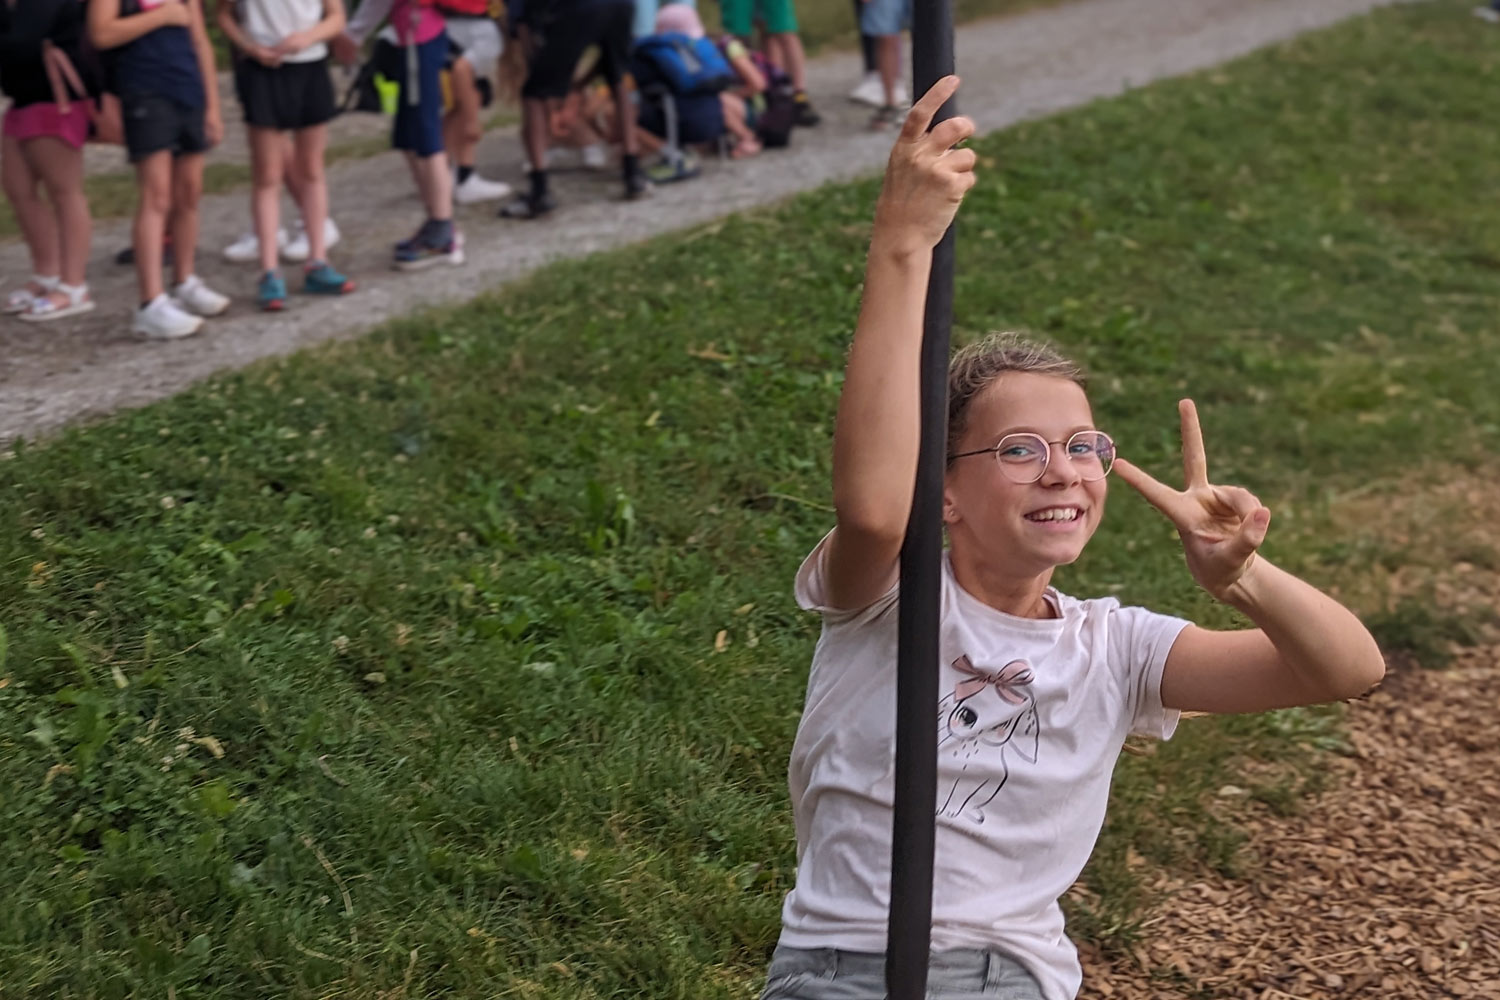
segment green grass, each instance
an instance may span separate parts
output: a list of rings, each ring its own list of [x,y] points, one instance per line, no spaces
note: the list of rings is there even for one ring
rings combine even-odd
[[[799,560],[827,527],[829,436],[876,184],[872,179],[625,251],[559,266],[469,307],[410,318],[372,336],[217,380],[172,400],[28,446],[0,468],[0,846],[0,997],[753,997],[795,859],[783,778],[817,623],[794,610],[789,581]],[[1198,398],[1215,478],[1249,484],[1279,513],[1267,554],[1328,584],[1361,572],[1385,550],[1367,526],[1323,519],[1329,498],[1442,463],[1477,467],[1500,445],[1500,397],[1492,390],[1500,275],[1500,139],[1491,122],[1500,53],[1457,4],[1397,7],[1197,78],[1167,83],[983,140],[984,173],[961,218],[958,337],[1019,325],[1051,335],[1094,368],[1096,413],[1130,457],[1163,476],[1176,475],[1176,397]],[[1107,946],[1129,944],[1152,902],[1141,877],[1153,867],[1241,869],[1240,833],[1207,804],[1247,756],[1306,771],[1342,745],[1336,710],[1188,722],[1175,740],[1120,766],[1106,835],[1069,910],[1074,933]],[[1225,625],[1231,617],[1195,590],[1166,522],[1120,487],[1102,532],[1060,585]],[[1258,799],[1290,811],[1303,785],[1294,776],[1256,790]]]

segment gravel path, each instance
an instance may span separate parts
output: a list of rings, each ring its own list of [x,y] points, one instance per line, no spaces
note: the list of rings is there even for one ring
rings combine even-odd
[[[170,344],[142,343],[128,335],[128,311],[135,299],[133,273],[109,260],[128,240],[128,223],[114,220],[97,225],[90,274],[99,309],[78,321],[34,328],[14,321],[0,326],[0,441],[45,434],[67,424],[163,398],[210,374],[332,338],[354,336],[386,320],[426,306],[463,301],[557,259],[619,246],[779,199],[819,185],[880,169],[891,137],[863,130],[866,112],[842,99],[859,72],[855,55],[842,53],[819,59],[810,66],[809,88],[826,121],[815,133],[800,132],[792,150],[741,162],[711,163],[700,180],[659,189],[651,200],[623,203],[615,175],[561,175],[556,182],[562,209],[543,223],[501,222],[490,205],[459,210],[470,248],[468,266],[404,275],[388,270],[389,245],[407,235],[421,217],[408,174],[393,153],[339,164],[330,171],[331,206],[346,236],[333,259],[363,284],[358,294],[337,301],[294,298],[289,310],[273,319],[252,308],[253,270],[224,264],[216,252],[247,226],[248,206],[244,193],[204,198],[199,271],[211,285],[237,296],[232,309],[195,338]],[[1384,0],[1086,0],[961,28],[957,42],[958,68],[965,81],[961,107],[986,131],[1121,92],[1159,78],[1191,72],[1388,3]],[[515,135],[490,134],[481,150],[480,171],[519,183],[521,155]],[[0,288],[29,273],[23,245],[14,240],[0,244]]]

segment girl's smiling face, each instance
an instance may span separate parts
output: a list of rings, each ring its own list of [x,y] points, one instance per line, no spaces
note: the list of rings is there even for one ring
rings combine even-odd
[[[1102,518],[1107,491],[1106,480],[1085,481],[1067,453],[1066,443],[1077,431],[1094,429],[1092,411],[1083,388],[1067,378],[1023,372],[1006,372],[982,391],[970,404],[956,454],[994,446],[1006,435],[1031,432],[1050,442],[1050,457],[1039,481],[1022,485],[1007,478],[993,452],[965,457],[950,464],[945,480],[944,517],[955,556],[983,567],[982,573],[1017,579],[1038,577],[1077,559]]]

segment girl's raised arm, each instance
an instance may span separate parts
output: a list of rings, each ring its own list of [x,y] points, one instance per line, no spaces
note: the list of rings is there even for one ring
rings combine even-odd
[[[847,609],[864,607],[884,593],[896,579],[898,559],[911,504],[919,444],[919,359],[932,250],[952,221],[965,194],[974,183],[975,152],[952,147],[974,133],[972,120],[956,116],[928,130],[938,109],[958,89],[958,78],[950,76],[939,81],[913,106],[892,151],[876,210],[859,318],[849,356],[834,433],[833,496],[837,520],[826,556],[826,589],[831,606]]]

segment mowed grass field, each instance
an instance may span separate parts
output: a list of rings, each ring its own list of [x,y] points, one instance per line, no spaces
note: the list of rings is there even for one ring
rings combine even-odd
[[[830,434],[877,178],[620,252],[557,266],[468,307],[413,317],[365,338],[215,380],[169,401],[7,453],[0,479],[0,997],[293,997],[748,998],[757,990],[796,862],[784,774],[818,622],[795,610],[790,583],[798,562],[828,527]],[[1407,489],[1492,463],[1500,433],[1494,358],[1500,350],[1500,137],[1492,123],[1500,48],[1459,3],[1395,7],[1228,66],[983,139],[982,179],[961,213],[956,339],[1016,326],[1049,336],[1091,366],[1096,417],[1129,457],[1164,478],[1178,476],[1176,399],[1198,399],[1214,477],[1254,488],[1275,512],[1268,557],[1344,592],[1403,559],[1499,561],[1455,524],[1449,543],[1421,551],[1329,512],[1353,493]],[[1245,868],[1225,783],[1286,809],[1317,783],[1317,757],[1342,747],[1337,709],[1189,721],[1172,741],[1120,764],[1105,838],[1066,909],[1080,940],[1127,948],[1151,913],[1153,871]],[[1226,627],[1233,619],[1194,588],[1167,522],[1118,484],[1102,532],[1058,584]],[[1464,623],[1419,601],[1391,611],[1372,598],[1366,610],[1389,649],[1435,653]]]

